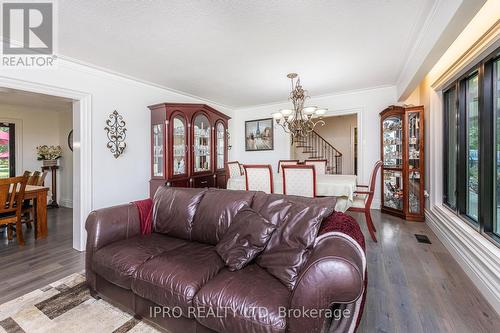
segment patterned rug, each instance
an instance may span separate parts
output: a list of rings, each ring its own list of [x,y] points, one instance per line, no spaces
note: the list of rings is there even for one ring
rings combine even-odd
[[[148,333],[159,332],[154,328],[115,307],[101,299],[97,300],[91,296],[85,282],[85,277],[81,274],[73,274],[49,285],[8,302],[0,305],[0,333],[39,333],[57,333],[81,333],[105,332],[122,333],[126,332],[135,333]]]

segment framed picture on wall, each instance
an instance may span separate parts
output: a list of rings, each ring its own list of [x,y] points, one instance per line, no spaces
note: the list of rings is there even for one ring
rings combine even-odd
[[[262,119],[247,121],[245,123],[245,151],[256,151],[273,150],[274,148],[273,118],[265,118],[267,119]]]

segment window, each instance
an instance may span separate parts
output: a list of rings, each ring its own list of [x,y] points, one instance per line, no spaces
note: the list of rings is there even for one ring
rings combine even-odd
[[[11,123],[0,123],[0,178],[6,178],[15,176],[15,125]]]
[[[452,208],[456,208],[457,200],[456,196],[457,180],[457,158],[458,154],[457,145],[457,114],[456,89],[452,88],[444,93],[444,111],[446,127],[448,130],[446,139],[448,143],[445,147],[445,151],[444,155],[445,159],[445,165],[447,165],[447,169],[445,173],[448,176],[445,178],[444,189],[444,203]]]
[[[444,137],[443,154],[444,158],[443,203],[462,217],[480,232],[486,235],[491,239],[500,243],[500,48],[480,61],[464,75],[446,89],[443,93],[444,125]]]
[[[477,221],[478,219],[479,177],[479,108],[478,85],[478,75],[477,73],[465,80],[466,90],[466,98],[465,103],[467,122],[467,132],[466,136],[467,144],[467,167],[466,171],[467,179],[467,190],[466,194],[467,198],[467,204],[466,213],[472,220]]]

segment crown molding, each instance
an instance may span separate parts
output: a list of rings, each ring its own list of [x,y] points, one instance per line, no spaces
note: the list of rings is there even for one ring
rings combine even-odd
[[[500,43],[500,19],[495,22],[495,24],[491,27],[449,67],[431,84],[431,88],[435,90],[440,90],[447,84],[462,73],[469,66],[483,53],[498,43]]]
[[[395,89],[395,85],[388,84],[382,85],[364,88],[336,92],[319,95],[310,96],[309,100],[317,99],[321,99],[344,95],[369,92],[375,90],[388,89],[390,88]],[[245,110],[259,108],[271,107],[275,107],[284,104],[289,103],[289,99],[285,100],[267,103],[237,107],[232,110],[236,111]]]
[[[101,72],[110,75],[124,79],[130,80],[141,84],[161,89],[182,96],[188,97],[214,106],[231,110],[235,109],[235,107],[221,103],[208,99],[192,94],[174,89],[160,84],[154,83],[150,81],[141,79],[134,76],[129,75],[92,64],[77,59],[62,55],[58,55],[58,59],[66,61],[70,66],[65,66],[64,62],[59,64],[65,67],[70,67],[71,65],[75,65],[82,66],[78,69],[84,72],[91,73]]]

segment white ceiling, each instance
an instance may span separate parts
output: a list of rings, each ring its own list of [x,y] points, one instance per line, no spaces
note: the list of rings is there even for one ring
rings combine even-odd
[[[72,100],[65,98],[30,92],[6,88],[0,88],[0,107],[3,105],[20,106],[29,108],[33,108],[33,110],[41,110],[64,111],[72,111]]]
[[[59,18],[59,54],[233,107],[239,107],[286,100],[290,86],[285,76],[290,72],[299,72],[304,86],[313,96],[342,91],[395,84],[409,55],[412,45],[420,33],[437,0],[254,0],[250,1],[182,0],[131,0],[113,1],[91,0],[62,0],[58,2]]]

